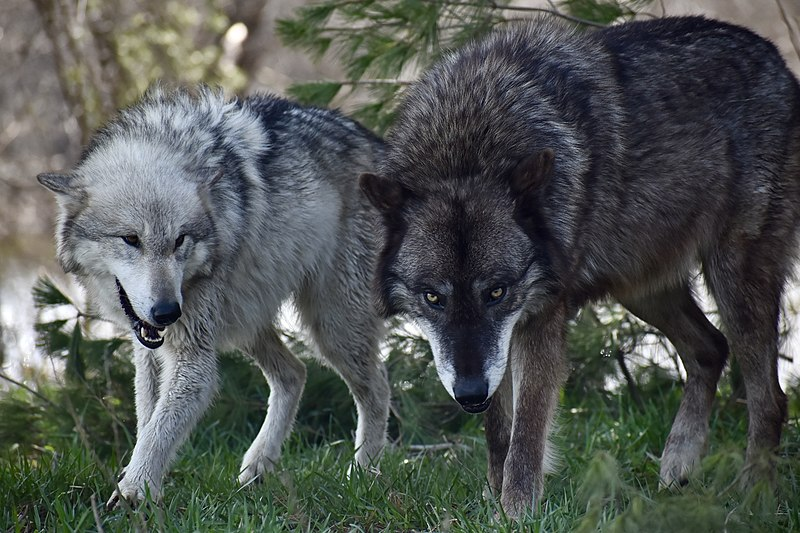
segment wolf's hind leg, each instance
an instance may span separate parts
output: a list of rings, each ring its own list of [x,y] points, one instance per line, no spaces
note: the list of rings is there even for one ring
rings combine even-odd
[[[244,456],[238,478],[239,483],[244,485],[257,479],[267,472],[271,472],[280,456],[282,445],[291,430],[298,409],[306,378],[305,365],[293,355],[281,340],[274,328],[271,327],[260,335],[254,345],[246,351],[262,371],[270,387],[267,413],[261,429]]]
[[[382,454],[385,445],[390,399],[390,389],[385,365],[377,357],[378,347],[376,336],[364,337],[353,335],[341,335],[323,334],[315,327],[315,337],[322,355],[330,365],[346,383],[355,401],[358,417],[355,444],[356,451],[355,458],[358,465],[364,467],[375,464]]]
[[[720,376],[726,362],[728,350],[726,339],[710,322],[695,302],[688,284],[677,287],[665,289],[655,294],[648,294],[639,298],[620,298],[621,302],[636,316],[660,330],[676,348],[686,370],[687,378],[681,403],[665,445],[661,460],[660,475],[664,486],[685,482],[688,475],[698,464],[707,447],[710,415]]]
[[[351,368],[337,369],[348,386],[354,398],[357,410],[358,420],[355,442],[355,460],[360,467],[376,466],[386,444],[386,436],[390,402],[390,390],[386,369],[382,362],[375,358],[371,360],[364,360],[362,365],[354,373]]]
[[[781,247],[777,240],[770,243],[765,240],[753,245],[745,254],[741,249],[719,253],[706,264],[709,287],[717,302],[723,325],[730,343],[732,355],[739,363],[744,381],[749,419],[747,452],[742,481],[746,487],[761,479],[771,481],[774,474],[771,456],[779,444],[782,427],[787,415],[787,400],[778,380],[778,324],[780,304],[786,267],[780,265]],[[782,242],[793,242],[788,237]]]
[[[364,467],[377,462],[385,446],[390,400],[390,390],[385,366],[378,356],[378,343],[384,327],[372,309],[361,302],[350,301],[354,295],[345,293],[346,287],[336,284],[329,284],[325,293],[317,292],[310,301],[317,305],[301,305],[300,310],[324,361],[345,381],[356,404],[358,419],[355,442],[356,451],[355,458],[358,465]]]

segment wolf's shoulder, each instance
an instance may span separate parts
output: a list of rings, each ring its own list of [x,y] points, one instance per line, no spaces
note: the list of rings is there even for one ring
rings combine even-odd
[[[269,131],[285,131],[298,134],[313,136],[353,136],[366,138],[378,142],[377,136],[358,122],[342,114],[338,109],[326,108],[303,104],[293,100],[267,93],[256,93],[246,97],[241,104],[249,111],[257,115],[263,127]]]

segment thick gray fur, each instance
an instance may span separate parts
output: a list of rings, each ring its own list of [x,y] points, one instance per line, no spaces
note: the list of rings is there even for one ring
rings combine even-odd
[[[180,445],[212,400],[217,384],[216,350],[237,348],[248,354],[262,371],[271,389],[265,423],[243,459],[239,480],[244,485],[272,470],[296,415],[306,376],[304,364],[286,348],[274,326],[279,307],[291,297],[321,356],[347,383],[358,407],[355,462],[363,467],[378,459],[384,446],[390,394],[385,369],[377,354],[384,325],[370,302],[368,290],[378,251],[374,236],[377,214],[358,189],[358,175],[373,168],[384,150],[382,141],[351,120],[331,111],[304,107],[276,97],[259,96],[229,101],[219,92],[204,88],[170,91],[157,86],[95,134],[75,168],[67,174],[41,174],[38,180],[56,193],[59,209],[56,239],[59,258],[65,270],[76,275],[101,314],[132,331],[136,372],[137,442],[109,506],[117,505],[119,496],[135,501],[161,494],[162,479]]]
[[[387,138],[390,148],[378,174],[362,175],[361,188],[382,212],[388,235],[377,274],[378,301],[386,314],[403,313],[415,319],[430,340],[442,382],[464,408],[474,413],[488,408],[489,483],[500,491],[504,511],[515,516],[536,505],[542,496],[548,437],[565,374],[565,323],[584,303],[611,295],[639,317],[657,327],[675,344],[688,374],[684,397],[663,452],[660,474],[665,485],[683,481],[704,453],[715,390],[729,351],[741,364],[747,392],[749,430],[744,482],[771,476],[770,453],[778,446],[787,405],[777,375],[779,303],[796,251],[800,196],[800,88],[773,45],[744,28],[696,17],[627,23],[594,32],[578,31],[545,19],[507,26],[444,58],[406,91],[397,120]],[[700,269],[719,309],[724,335],[701,313],[690,288],[690,279]]]

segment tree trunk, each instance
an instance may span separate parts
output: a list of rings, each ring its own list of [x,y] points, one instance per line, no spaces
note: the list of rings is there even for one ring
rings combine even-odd
[[[45,31],[53,46],[53,55],[58,71],[59,84],[66,101],[72,108],[81,131],[81,142],[86,143],[92,131],[114,112],[113,88],[103,71],[100,54],[105,47],[98,43],[92,30],[85,10],[79,10],[80,3],[69,0],[32,0],[42,19]]]

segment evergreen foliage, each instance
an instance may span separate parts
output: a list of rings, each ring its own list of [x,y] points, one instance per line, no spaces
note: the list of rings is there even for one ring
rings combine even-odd
[[[297,9],[295,17],[278,21],[278,33],[287,45],[305,50],[318,60],[332,56],[343,65],[344,79],[297,83],[290,88],[290,94],[302,102],[323,106],[339,103],[350,105],[354,116],[376,130],[383,131],[391,124],[397,100],[403,89],[416,74],[449,50],[454,49],[505,22],[536,15],[561,17],[586,26],[601,26],[617,20],[631,19],[653,0],[570,0],[550,1],[548,7],[539,8],[519,6],[508,0],[322,0]]]

